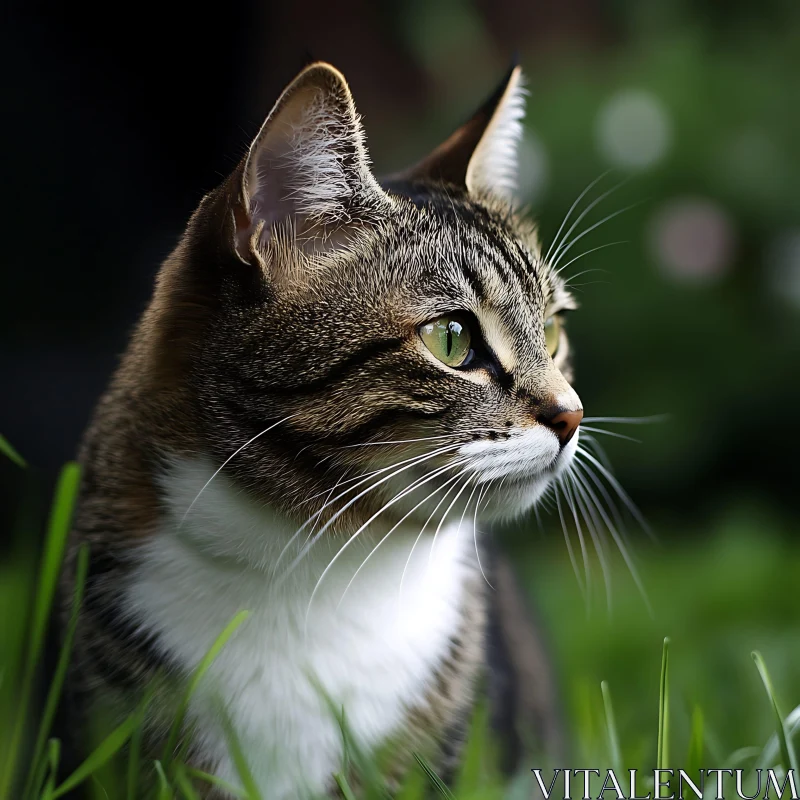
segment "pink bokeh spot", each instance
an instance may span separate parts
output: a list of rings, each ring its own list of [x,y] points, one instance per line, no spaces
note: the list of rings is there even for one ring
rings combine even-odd
[[[656,212],[651,222],[649,240],[651,252],[662,269],[670,277],[677,280],[700,283],[708,283],[719,279],[731,268],[736,248],[736,235],[730,219],[720,206],[707,199],[688,198],[671,201]]]

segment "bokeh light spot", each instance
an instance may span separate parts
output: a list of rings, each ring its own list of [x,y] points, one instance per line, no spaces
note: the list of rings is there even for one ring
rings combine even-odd
[[[598,149],[605,159],[613,165],[630,169],[642,169],[653,166],[666,154],[671,138],[671,126],[668,114],[660,100],[650,92],[638,90],[627,90],[615,94],[601,109],[596,120],[596,135]]]
[[[733,225],[728,216],[718,204],[706,199],[681,199],[670,202],[657,211],[650,224],[649,243],[652,255],[667,276],[680,281],[696,283],[709,283],[719,279],[729,270],[733,262],[736,248],[736,235]]]

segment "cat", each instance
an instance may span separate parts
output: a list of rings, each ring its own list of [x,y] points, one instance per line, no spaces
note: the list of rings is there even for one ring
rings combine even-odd
[[[345,78],[329,64],[308,65],[284,90],[237,169],[204,198],[158,274],[154,294],[86,434],[80,455],[83,476],[64,589],[71,596],[77,547],[89,544],[90,563],[70,685],[83,708],[131,712],[153,680],[186,678],[239,610],[249,611],[193,693],[183,735],[188,762],[233,783],[241,782],[227,744],[222,708],[265,798],[301,798],[336,793],[333,775],[342,768],[342,734],[333,708],[343,708],[349,733],[367,752],[390,746],[386,785],[396,785],[419,751],[444,775],[453,774],[475,704],[485,697],[508,770],[517,768],[528,744],[553,750],[561,738],[553,673],[510,566],[479,530],[496,519],[516,517],[532,507],[574,460],[583,410],[574,388],[564,312],[577,307],[562,279],[541,254],[534,227],[514,206],[525,91],[518,66],[469,120],[416,166],[380,182],[372,174],[362,126]],[[165,741],[164,693],[148,707],[145,748],[156,757]]]

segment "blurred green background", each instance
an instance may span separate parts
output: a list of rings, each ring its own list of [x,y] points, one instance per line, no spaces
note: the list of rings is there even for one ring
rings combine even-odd
[[[141,8],[112,42],[91,33],[103,11],[53,9],[40,15],[23,8],[1,34],[13,85],[9,149],[14,152],[5,217],[10,229],[0,324],[1,430],[35,468],[23,474],[7,462],[0,466],[9,529],[22,533],[3,553],[8,564],[33,557],[55,469],[74,452],[80,432],[152,284],[152,276],[202,194],[233,167],[279,90],[309,55],[331,61],[347,75],[364,120],[376,171],[387,173],[419,158],[460,123],[495,85],[516,50],[530,91],[519,186],[548,247],[572,203],[593,180],[611,170],[586,196],[579,210],[624,179],[624,184],[595,207],[573,234],[627,207],[577,242],[569,257],[616,241],[567,267],[574,280],[581,307],[568,321],[576,358],[576,386],[589,416],[669,415],[656,425],[605,427],[640,438],[640,444],[602,437],[616,474],[656,531],[656,544],[631,519],[627,539],[653,607],[650,615],[620,556],[610,555],[613,605],[608,609],[597,562],[592,566],[597,592],[581,598],[555,515],[544,515],[541,533],[532,521],[505,532],[547,627],[578,748],[589,757],[601,745],[599,681],[609,680],[627,758],[653,766],[661,639],[672,636],[676,751],[687,745],[690,712],[702,706],[714,763],[743,747],[762,744],[773,726],[750,650],[763,651],[785,710],[800,704],[800,618],[794,581],[800,567],[796,455],[800,437],[800,147],[800,4],[793,0],[748,3],[570,0],[566,2],[308,2],[296,5],[236,0],[220,15],[193,14],[191,35],[180,12]]]

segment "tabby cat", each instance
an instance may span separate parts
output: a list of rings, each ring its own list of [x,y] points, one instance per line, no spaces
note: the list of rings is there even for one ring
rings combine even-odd
[[[305,68],[284,91],[237,169],[202,201],[158,275],[155,291],[86,436],[81,455],[84,472],[65,588],[69,597],[78,545],[88,543],[91,556],[72,685],[84,708],[109,707],[122,714],[135,707],[148,683],[188,676],[238,611],[250,611],[193,694],[181,740],[187,761],[233,783],[241,782],[228,749],[227,718],[266,799],[335,795],[334,774],[342,768],[342,735],[333,708],[343,708],[350,733],[367,751],[384,751],[387,786],[396,784],[418,750],[445,776],[456,767],[467,722],[479,697],[485,695],[510,770],[528,744],[553,749],[560,738],[552,676],[508,564],[494,553],[479,528],[494,519],[516,516],[530,509],[574,459],[583,409],[571,381],[563,312],[575,306],[558,272],[542,257],[533,227],[513,207],[513,191],[525,101],[517,67],[479,111],[417,166],[379,183],[371,171],[362,127],[345,78],[331,66],[319,62]],[[167,692],[149,705],[146,749],[157,758],[165,744]]]

